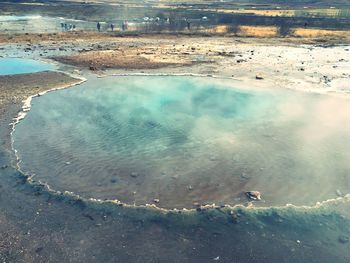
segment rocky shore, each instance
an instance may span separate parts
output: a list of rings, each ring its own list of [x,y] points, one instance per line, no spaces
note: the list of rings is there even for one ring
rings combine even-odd
[[[68,32],[69,33],[16,35],[12,39],[0,34],[0,46],[3,56],[37,57],[48,58],[71,65],[76,66],[78,70],[89,70],[102,74],[122,73],[126,71],[131,72],[137,72],[150,73],[154,72],[171,73],[189,73],[233,77],[249,84],[264,86],[322,92],[347,92],[347,80],[350,76],[350,42],[345,39],[327,39],[320,43],[317,38],[250,38],[191,36],[182,35],[178,36],[168,35],[118,36],[107,34]],[[101,71],[106,69],[110,69],[109,73]]]

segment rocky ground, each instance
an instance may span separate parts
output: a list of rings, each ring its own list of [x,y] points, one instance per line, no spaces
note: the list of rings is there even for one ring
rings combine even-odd
[[[10,104],[17,104],[21,105],[23,100],[25,100],[28,96],[42,92],[50,89],[73,84],[78,81],[78,80],[71,77],[63,73],[59,72],[51,72],[40,72],[31,74],[9,75],[0,76],[0,106],[3,113],[4,109],[4,106],[8,106]]]
[[[249,84],[253,81],[255,85],[317,91],[321,92],[338,91],[347,91],[347,81],[350,75],[350,42],[345,39],[331,39],[325,44],[314,38],[249,38],[192,36],[182,35],[178,36],[164,35],[127,36],[105,34],[74,32],[70,33],[14,35],[10,36],[0,35],[0,47],[3,56],[16,56],[38,58],[51,58],[57,61],[75,66],[79,69],[89,69],[100,74],[106,74],[103,69],[113,69],[109,73],[116,73],[125,71],[152,73],[155,68],[157,72],[172,73],[189,73],[233,77]]]

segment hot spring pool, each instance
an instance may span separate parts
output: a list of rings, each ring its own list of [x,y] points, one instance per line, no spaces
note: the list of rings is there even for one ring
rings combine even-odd
[[[231,80],[190,77],[129,76],[94,79],[74,88],[53,92],[33,100],[33,106],[26,118],[17,125],[13,135],[15,148],[18,152],[21,169],[36,179],[47,183],[54,189],[62,191],[67,190],[88,197],[103,199],[117,199],[124,202],[137,205],[156,202],[158,206],[169,208],[192,207],[197,203],[235,204],[247,202],[244,191],[257,190],[262,193],[263,200],[260,205],[310,204],[335,197],[341,193],[348,193],[350,184],[350,102],[346,99],[282,90],[237,89]]]
[[[16,58],[0,58],[0,75],[9,75],[18,74],[31,73],[50,70],[54,70],[55,69],[54,65],[40,61],[28,59]]]

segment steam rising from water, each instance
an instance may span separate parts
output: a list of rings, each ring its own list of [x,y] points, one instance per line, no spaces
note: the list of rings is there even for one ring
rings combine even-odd
[[[179,207],[192,207],[193,203],[219,203],[234,204],[246,202],[243,191],[254,190],[262,191],[264,201],[260,205],[309,204],[349,192],[350,152],[350,109],[348,100],[288,91],[235,89],[230,81],[222,81],[206,78],[180,77],[111,77],[90,81],[76,88],[54,92],[34,101],[33,108],[26,118],[18,125],[14,134],[15,146],[22,160],[20,164],[23,170],[35,174],[35,178],[46,182],[56,190],[69,190],[87,197],[117,199],[132,204],[145,204],[159,198],[159,206],[168,208]]]

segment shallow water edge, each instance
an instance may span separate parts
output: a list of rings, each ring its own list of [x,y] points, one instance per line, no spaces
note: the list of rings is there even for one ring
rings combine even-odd
[[[241,209],[245,206],[241,205],[235,205],[233,206],[228,204],[222,205],[214,205],[216,204],[208,205],[200,205],[196,208],[189,209],[170,209],[157,207],[157,204],[133,205],[129,205],[118,200],[105,200],[90,198],[85,198],[71,192],[65,191],[67,192],[63,192],[64,196],[71,196],[75,200],[81,200],[85,202],[89,202],[94,203],[99,205],[106,204],[111,204],[124,207],[131,208],[151,208],[157,210],[161,212],[181,211],[188,212],[193,212],[197,210],[216,209],[221,208],[234,209],[238,208]],[[19,157],[16,150],[13,145],[14,141],[13,134],[15,127],[26,115],[31,108],[31,104],[32,98],[41,96],[47,93],[55,90],[64,89],[80,84],[86,81],[86,79],[82,79],[79,83],[69,86],[53,89],[46,92],[39,93],[29,97],[25,100],[21,111],[10,125],[12,125],[11,139],[11,143],[14,154],[16,159],[15,164],[17,168],[21,172],[28,182],[30,184],[42,186],[44,190],[45,189],[50,193],[56,193],[61,196],[63,193],[58,191],[57,192],[48,185],[34,179],[29,175],[24,175],[24,172],[21,170]],[[254,207],[254,203],[248,204],[250,208],[257,209],[274,209],[291,208],[289,207],[297,208],[299,207],[303,209],[319,209],[324,206],[328,207],[328,204],[335,202],[336,203],[345,203],[349,201],[349,195],[344,195],[344,197],[333,198],[323,201],[317,202],[316,204],[307,206],[294,206],[290,204],[286,204],[285,206],[267,207]],[[185,76],[189,76],[204,77],[203,75],[189,74],[184,74]],[[128,74],[122,74],[122,76],[128,76]],[[159,74],[154,74],[155,76],[159,76]],[[132,76],[136,76],[133,72]],[[171,74],[167,74],[168,77]],[[177,73],[175,76],[179,76]],[[209,77],[206,74],[205,77]],[[160,74],[162,76],[164,75]]]

